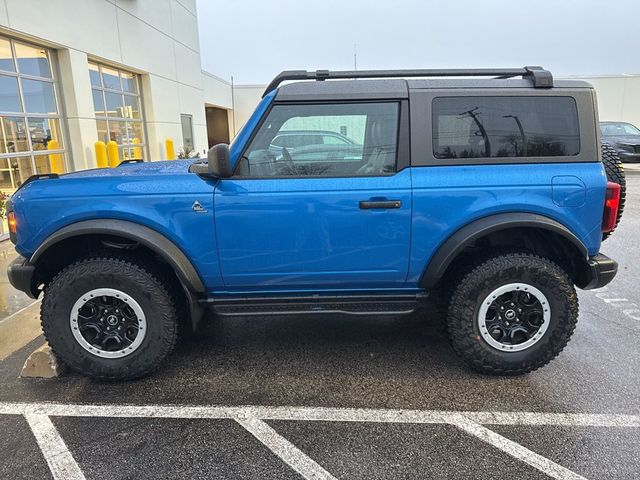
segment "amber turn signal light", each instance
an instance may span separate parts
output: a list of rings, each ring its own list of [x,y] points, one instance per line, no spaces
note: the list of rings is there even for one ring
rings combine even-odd
[[[10,233],[15,235],[16,233],[17,223],[15,217],[14,212],[10,212],[8,215],[8,225]]]

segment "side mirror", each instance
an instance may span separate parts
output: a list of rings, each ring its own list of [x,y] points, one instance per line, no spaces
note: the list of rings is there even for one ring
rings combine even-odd
[[[220,143],[220,144],[215,145],[209,150],[207,155],[208,161],[208,171],[209,175],[219,178],[227,178],[231,176],[233,172],[232,172],[230,159],[229,144]]]

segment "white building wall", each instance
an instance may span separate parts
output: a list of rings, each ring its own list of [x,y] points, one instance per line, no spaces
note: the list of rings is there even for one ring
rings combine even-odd
[[[601,121],[623,121],[628,122],[640,127],[640,75],[614,75],[610,76],[586,77],[579,77],[592,84],[596,90],[598,101],[599,116]]]
[[[195,148],[202,151],[208,147],[204,106],[205,100],[201,67],[195,0],[0,0],[0,32],[54,49],[58,58],[59,88],[62,94],[61,111],[66,120],[67,142],[67,168],[71,170],[95,167],[94,143],[98,139],[93,109],[87,61],[91,60],[141,74],[143,108],[145,117],[149,157],[153,160],[166,158],[164,140],[172,137],[177,151],[183,146],[180,114],[192,114]],[[227,104],[228,93],[215,92],[209,100],[214,104]]]
[[[260,101],[266,86],[260,85],[236,85],[233,90],[234,108],[233,112],[234,116],[231,128],[233,130],[235,129],[234,135],[237,134],[244,125],[251,115]]]

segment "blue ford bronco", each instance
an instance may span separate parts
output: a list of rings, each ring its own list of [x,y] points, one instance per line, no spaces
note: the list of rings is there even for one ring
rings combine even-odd
[[[526,373],[545,365],[563,350],[576,326],[579,306],[575,288],[590,289],[606,286],[617,273],[617,263],[599,252],[602,240],[617,226],[624,197],[624,175],[614,150],[600,142],[595,91],[582,81],[559,81],[540,66],[500,70],[286,71],[274,78],[250,119],[232,143],[213,146],[205,161],[124,162],[117,168],[32,176],[14,193],[8,206],[11,237],[20,256],[9,268],[10,283],[36,299],[43,292],[41,315],[45,337],[59,358],[74,369],[97,379],[130,379],[150,373],[172,352],[180,328],[196,328],[206,308],[225,316],[328,314],[391,315],[418,313],[430,301],[447,331],[452,347],[471,368],[487,374],[511,375]],[[295,136],[286,147],[279,139]]]

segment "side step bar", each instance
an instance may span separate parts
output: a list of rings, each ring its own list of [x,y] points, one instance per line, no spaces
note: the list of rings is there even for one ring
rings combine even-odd
[[[291,297],[246,297],[227,299],[207,299],[202,302],[213,309],[217,315],[228,316],[319,314],[382,315],[411,314],[425,296],[421,294],[417,295],[364,295],[342,296],[320,296],[322,295]]]

